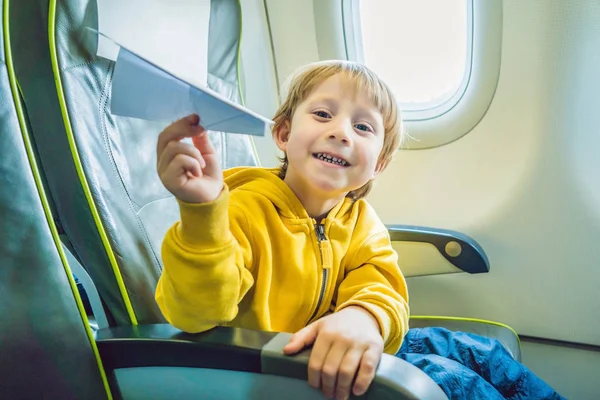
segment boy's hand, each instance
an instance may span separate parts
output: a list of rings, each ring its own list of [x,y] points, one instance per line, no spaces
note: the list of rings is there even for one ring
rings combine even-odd
[[[329,398],[335,395],[335,399],[345,399],[349,397],[351,388],[354,395],[361,395],[365,393],[374,378],[376,370],[383,352],[384,344],[376,319],[367,311],[360,307],[351,306],[316,321],[296,333],[283,350],[287,354],[293,354],[314,343],[309,362],[308,377],[309,384],[316,388],[320,387],[324,395]]]
[[[219,159],[210,141],[206,130],[199,124],[200,120],[198,115],[193,114],[175,122],[166,128],[159,136],[157,144],[157,172],[164,186],[181,201],[189,203],[202,203],[214,201],[219,195],[223,188],[223,178]],[[194,146],[180,141],[191,136]]]

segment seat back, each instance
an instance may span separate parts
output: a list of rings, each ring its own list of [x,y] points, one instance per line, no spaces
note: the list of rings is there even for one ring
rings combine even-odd
[[[176,201],[162,185],[156,173],[156,140],[159,133],[170,121],[152,122],[111,115],[110,109],[113,62],[96,56],[97,39],[86,27],[98,29],[97,3],[93,0],[65,0],[13,1],[10,18],[14,21],[13,34],[15,67],[28,112],[43,171],[63,229],[74,253],[91,276],[109,313],[109,324],[114,325],[165,322],[154,300],[155,287],[161,272],[160,246],[165,232],[179,217]],[[212,0],[209,35],[208,83],[211,88],[237,102],[241,101],[238,86],[238,52],[240,28],[240,6],[237,0]],[[220,132],[210,132],[211,139],[222,159],[224,168],[256,164],[251,138],[243,135],[230,135]]]
[[[60,245],[44,194],[38,190],[41,186],[40,178],[34,171],[35,160],[28,137],[22,107],[17,110],[18,92],[10,60],[10,49],[5,43],[9,27],[0,23],[0,130],[0,399],[106,399],[108,391],[102,378],[102,367],[96,356],[97,349],[78,306],[78,296]],[[8,5],[5,0],[2,9],[6,13]]]

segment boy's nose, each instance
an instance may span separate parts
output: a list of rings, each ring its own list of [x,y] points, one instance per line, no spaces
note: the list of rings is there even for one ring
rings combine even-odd
[[[351,134],[348,130],[350,129],[344,126],[338,126],[332,130],[329,134],[329,139],[339,141],[344,144],[347,145],[351,143]]]

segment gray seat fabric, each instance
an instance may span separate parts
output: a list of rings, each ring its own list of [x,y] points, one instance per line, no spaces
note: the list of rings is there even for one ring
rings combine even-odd
[[[26,133],[21,130],[15,105],[17,93],[16,83],[11,90],[4,49],[4,30],[0,28],[0,399],[106,399],[106,392],[92,347],[92,340],[87,334],[83,320],[84,316],[79,313],[73,290],[59,253],[50,228],[52,222],[47,219],[32,171],[25,144]]]
[[[63,229],[76,256],[94,281],[110,315],[112,325],[165,322],[154,300],[154,290],[161,271],[160,246],[165,232],[179,216],[174,198],[162,186],[155,169],[156,140],[159,133],[170,121],[152,122],[114,116],[109,112],[111,80],[114,63],[96,56],[97,38],[87,30],[88,26],[97,29],[97,3],[92,0],[43,1],[12,1],[11,18],[15,23],[13,39],[16,70],[29,115],[43,170]],[[239,29],[240,9],[236,0],[214,0],[211,5],[208,77],[210,87],[235,101],[240,102],[237,81],[239,31],[231,30],[232,25]],[[256,164],[251,141],[247,136],[211,132],[211,138],[223,161],[223,167]],[[54,33],[56,56],[53,60],[53,45],[48,52],[48,29]],[[54,82],[53,61],[58,70],[62,88],[58,93]]]

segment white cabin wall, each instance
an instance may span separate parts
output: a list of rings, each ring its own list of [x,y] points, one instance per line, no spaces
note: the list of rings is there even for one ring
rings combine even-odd
[[[600,159],[591,154],[599,154],[597,96],[600,91],[600,57],[595,49],[600,48],[600,3],[593,1],[568,2],[541,0],[517,1],[505,0],[502,65],[497,92],[489,110],[478,126],[458,141],[435,149],[403,153],[378,183],[371,200],[386,222],[435,226],[462,231],[480,242],[491,260],[491,273],[477,276],[463,274],[412,279],[410,283],[413,313],[469,316],[496,320],[509,324],[521,334],[600,345],[600,318],[600,297],[596,296],[600,277],[600,201],[593,201],[598,192],[598,182]],[[396,197],[395,205],[388,200]]]
[[[523,363],[541,379],[550,384],[553,389],[569,400],[597,400],[599,396],[598,381],[600,377],[600,352],[571,347],[560,347],[542,343],[522,341]]]

